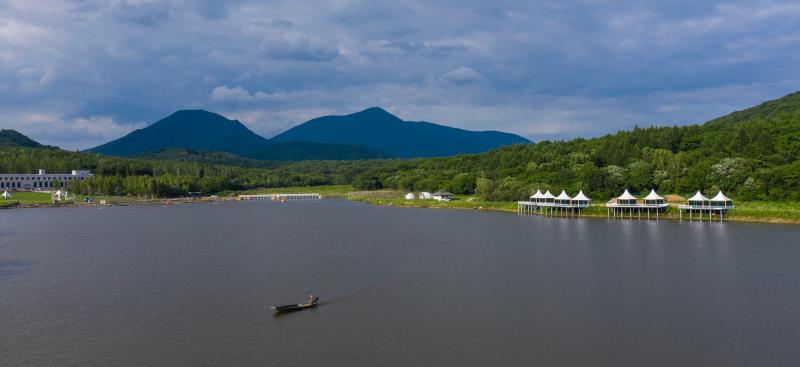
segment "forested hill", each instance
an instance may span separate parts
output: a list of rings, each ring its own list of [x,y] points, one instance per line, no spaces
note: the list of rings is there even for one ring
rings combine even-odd
[[[0,147],[42,147],[43,145],[18,132],[14,130],[6,129],[2,129],[0,132]]]

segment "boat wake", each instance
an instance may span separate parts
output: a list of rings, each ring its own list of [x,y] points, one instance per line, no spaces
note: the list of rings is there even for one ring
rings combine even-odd
[[[399,278],[392,278],[375,282],[353,290],[347,293],[333,296],[334,297],[320,299],[319,304],[328,304],[348,302],[351,301],[366,297],[385,288],[390,284],[398,280]]]

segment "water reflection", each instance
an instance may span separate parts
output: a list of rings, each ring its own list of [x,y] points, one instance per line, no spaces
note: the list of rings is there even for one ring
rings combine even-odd
[[[25,260],[11,259],[0,259],[0,278],[9,277],[21,274],[30,270],[31,266],[31,262]]]

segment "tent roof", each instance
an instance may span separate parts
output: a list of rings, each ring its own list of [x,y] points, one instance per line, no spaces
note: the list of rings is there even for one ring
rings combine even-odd
[[[555,197],[548,189],[545,193],[541,198],[546,199],[555,199]]]
[[[537,190],[536,193],[531,196],[532,199],[535,199],[542,198],[543,195],[540,190]]]
[[[589,199],[582,191],[578,191],[580,192],[573,198],[573,200],[582,201],[589,201],[592,199]]]
[[[662,197],[656,193],[654,189],[651,189],[651,192],[643,199],[646,200],[664,200],[664,197]]]
[[[556,199],[561,200],[570,200],[572,199],[563,189],[562,191]]]
[[[637,198],[629,193],[630,192],[626,189],[622,195],[617,198],[619,200],[636,200]]]
[[[722,193],[722,191],[719,191],[719,192],[716,196],[709,200],[711,201],[720,202],[724,202],[731,201],[733,200],[729,198]]]
[[[699,190],[695,195],[688,199],[688,201],[709,201],[709,199],[703,195]]]

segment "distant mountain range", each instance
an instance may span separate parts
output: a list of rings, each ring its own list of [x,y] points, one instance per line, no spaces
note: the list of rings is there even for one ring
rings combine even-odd
[[[416,122],[404,121],[379,107],[373,107],[357,113],[343,116],[326,116],[313,119],[274,137],[270,140],[281,142],[299,141],[360,145],[385,152],[392,156],[406,158],[448,156],[467,153],[480,153],[500,146],[523,143],[530,143],[530,141],[518,135],[494,131],[471,131],[425,122]]]
[[[181,110],[144,128],[136,130],[121,138],[91,149],[90,151],[107,155],[122,156],[140,155],[159,151],[170,148],[183,148],[202,151],[219,151],[257,160],[343,160],[385,158],[390,157],[379,151],[361,146],[338,144],[329,144],[309,142],[280,142],[270,141],[254,133],[237,120],[230,120],[220,115],[202,110]]]
[[[237,120],[230,120],[217,114],[201,110],[181,110],[145,128],[137,130],[121,138],[91,149],[91,151],[107,155],[124,156],[143,155],[168,149],[181,148],[198,151],[215,151],[228,153],[247,158],[261,160],[297,161],[302,160],[338,160],[448,156],[465,153],[479,153],[502,145],[529,143],[527,139],[511,134],[493,131],[477,132],[464,130],[426,122],[410,122],[404,121],[380,108],[370,108],[360,112],[344,116],[327,116],[313,119],[295,127],[271,139],[266,139],[254,133]]]

